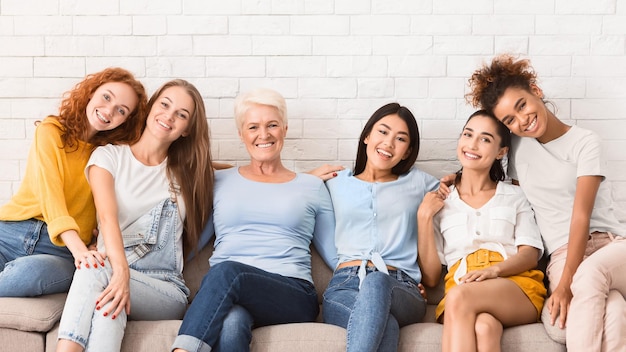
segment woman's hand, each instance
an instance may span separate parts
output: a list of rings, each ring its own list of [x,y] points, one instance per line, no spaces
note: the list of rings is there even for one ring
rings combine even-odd
[[[469,272],[459,279],[460,282],[465,282],[465,283],[482,281],[490,279],[494,279],[499,277],[499,271],[497,266],[492,266],[486,268]]]
[[[444,205],[444,201],[445,197],[440,194],[438,190],[426,193],[418,209],[418,219],[432,219],[436,213],[438,213],[442,209]]]
[[[556,323],[558,316],[559,328],[564,329],[569,307],[571,301],[573,296],[571,290],[569,286],[563,285],[558,285],[556,289],[552,292],[551,296],[547,299],[545,303],[550,314],[550,324],[553,325]]]
[[[445,199],[449,195],[450,191],[449,186],[450,186],[455,183],[454,182],[456,178],[456,174],[450,174],[445,176],[440,179],[440,185],[438,190],[436,191]]]
[[[113,320],[118,316],[124,308],[127,314],[130,314],[130,273],[127,266],[124,270],[113,270],[113,274],[109,283],[109,284],[99,296],[96,303],[96,310],[99,310],[110,302],[110,303],[102,313],[105,317],[110,315]]]
[[[104,260],[106,256],[96,250],[86,250],[78,253],[77,254],[74,261],[76,269],[81,269],[81,265],[84,265],[85,268],[91,268],[89,267],[97,268],[99,264],[102,268],[104,265]]]
[[[419,283],[418,284],[418,289],[420,294],[421,294],[425,301],[427,301],[427,293],[425,289],[425,288],[421,282]]]
[[[315,169],[311,170],[305,173],[307,173],[316,176],[320,178],[324,181],[326,181],[337,176],[337,172],[342,170],[345,168],[344,167],[340,165],[335,165],[325,164]]]

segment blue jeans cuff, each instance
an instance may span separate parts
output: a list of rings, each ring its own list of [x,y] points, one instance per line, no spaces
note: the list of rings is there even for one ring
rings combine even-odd
[[[190,352],[210,352],[213,348],[201,340],[193,336],[187,335],[178,335],[175,340],[172,346],[171,350],[178,348],[180,348]]]

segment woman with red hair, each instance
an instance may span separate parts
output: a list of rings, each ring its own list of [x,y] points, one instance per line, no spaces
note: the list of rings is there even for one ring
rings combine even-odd
[[[0,208],[0,296],[21,297],[66,292],[69,288],[75,268],[101,265],[104,257],[96,251],[87,249],[93,238],[93,231],[96,227],[96,212],[90,188],[84,173],[87,162],[95,147],[111,143],[132,143],[140,137],[146,115],[147,97],[143,85],[129,72],[120,68],[108,68],[100,72],[89,75],[68,92],[62,102],[57,116],[49,116],[37,124],[33,143],[28,158],[24,178],[20,187],[9,202]]]

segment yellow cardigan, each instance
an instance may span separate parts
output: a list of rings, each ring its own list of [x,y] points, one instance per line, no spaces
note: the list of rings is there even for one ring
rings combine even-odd
[[[0,208],[0,220],[11,221],[19,221],[34,218],[45,222],[52,242],[57,245],[64,246],[63,242],[59,236],[62,232],[69,230],[76,230],[85,244],[91,243],[92,232],[96,227],[96,212],[92,194],[85,175],[85,167],[94,148],[91,144],[79,141],[77,146],[63,148],[62,136],[64,129],[56,117],[48,117],[36,127],[34,140],[29,153],[25,175],[20,187],[9,202]]]

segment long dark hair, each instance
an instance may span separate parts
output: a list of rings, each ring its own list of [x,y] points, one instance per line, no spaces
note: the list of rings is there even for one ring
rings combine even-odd
[[[509,151],[511,148],[511,133],[507,127],[498,119],[486,110],[478,110],[469,116],[462,130],[464,130],[470,120],[477,116],[483,116],[492,120],[496,126],[496,131],[501,140],[500,144],[500,148],[507,147]],[[490,169],[489,174],[491,180],[495,182],[504,181],[506,177],[506,173],[502,164],[502,159],[495,159]],[[459,183],[462,173],[462,167],[456,174],[455,184]]]
[[[354,175],[358,175],[364,171],[368,159],[366,149],[365,139],[368,137],[376,123],[383,118],[389,115],[397,114],[406,124],[408,128],[410,140],[410,153],[408,157],[400,162],[391,169],[392,173],[396,175],[400,175],[409,171],[416,161],[419,152],[420,138],[418,126],[414,116],[409,109],[397,103],[389,103],[376,110],[366,123],[360,136],[354,170]]]

